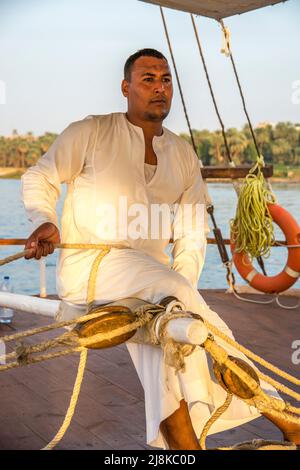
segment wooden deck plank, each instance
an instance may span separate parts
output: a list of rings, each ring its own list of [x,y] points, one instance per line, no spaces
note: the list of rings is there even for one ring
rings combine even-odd
[[[32,438],[38,436],[37,442],[33,446],[33,440],[30,441],[30,447],[20,447],[22,448],[39,449],[38,443],[41,439],[46,443],[52,439],[62,423],[70,397],[69,393],[67,397],[60,393],[58,401],[56,396],[49,393],[47,397],[41,397],[34,389],[34,385],[30,389],[13,375],[18,371],[10,371],[1,381],[1,390],[4,391],[2,396],[0,412],[0,422],[10,419],[16,429],[21,421],[31,432]],[[74,417],[67,434],[67,438],[58,445],[57,449],[73,449],[92,448],[113,449],[110,445],[81,426]],[[11,435],[13,449],[14,435],[13,431]],[[33,366],[27,368],[29,372]]]
[[[89,352],[89,357],[78,405],[70,427],[57,449],[150,449],[146,444],[143,391],[125,344],[112,349]],[[61,424],[68,406],[76,375],[79,358],[77,354],[5,372],[1,374],[0,441],[0,449],[39,449],[53,437]],[[294,375],[299,377],[299,366],[292,363],[291,357],[293,352],[291,345],[293,341],[300,338],[299,310],[284,310],[273,304],[263,306],[239,301],[232,296],[220,291],[207,290],[200,292],[210,307],[218,313],[232,330],[237,340],[250,349],[276,365]],[[260,417],[240,427],[209,436],[207,440],[207,447],[223,446],[254,438],[281,439],[281,432],[264,418]],[[51,323],[51,319],[44,317],[16,312],[13,328],[19,331]],[[52,332],[29,339],[28,343],[52,337],[57,333]],[[0,325],[0,337],[12,331],[9,327]],[[265,296],[252,296],[251,299],[265,300]],[[284,302],[294,303],[296,299],[284,298]]]
[[[39,448],[43,447],[48,443],[30,430],[24,423],[20,422],[16,425],[15,421],[11,419],[11,415],[6,418],[1,418],[0,448],[0,449],[11,450],[19,450]]]

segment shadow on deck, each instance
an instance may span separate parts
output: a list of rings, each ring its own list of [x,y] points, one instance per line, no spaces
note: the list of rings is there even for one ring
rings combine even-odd
[[[121,345],[112,349],[90,351],[81,392],[76,411],[69,429],[57,449],[89,449],[118,450],[151,449],[146,445],[143,391],[125,345]],[[54,436],[61,424],[68,406],[76,375],[79,356],[77,354],[1,373],[0,442],[0,449],[39,449],[48,443]],[[300,365],[292,364],[292,342],[300,339],[300,309],[292,310],[283,310],[274,304],[262,305],[241,302],[222,290],[206,290],[201,292],[208,305],[219,314],[233,331],[237,340],[242,344],[287,372],[299,377]],[[281,432],[264,418],[261,417],[242,426],[212,436],[207,439],[207,447],[224,446],[254,438],[281,439]],[[50,323],[49,318],[16,312],[13,326],[18,331]],[[0,337],[13,331],[6,326],[0,324]],[[296,298],[281,298],[289,305],[297,303]],[[251,299],[265,300],[266,296],[256,296],[250,295]],[[53,333],[34,337],[40,339],[53,336]]]

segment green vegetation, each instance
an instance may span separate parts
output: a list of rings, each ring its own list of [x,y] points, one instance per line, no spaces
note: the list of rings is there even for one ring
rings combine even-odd
[[[279,122],[274,126],[268,123],[264,123],[255,128],[255,133],[260,151],[264,157],[266,163],[272,163],[274,167],[274,176],[279,178],[300,179],[300,123],[296,124],[289,122]],[[48,132],[41,136],[35,137],[31,131],[24,135],[19,135],[17,130],[13,130],[11,137],[0,136],[0,173],[0,177],[18,178],[27,168],[33,165],[45,153],[56,138],[56,134]],[[204,165],[219,165],[226,164],[226,154],[221,130],[213,131],[204,130],[193,130],[196,147]],[[230,128],[226,131],[227,138],[232,157],[236,164],[250,164],[256,160],[256,151],[251,136],[249,126],[245,125],[241,130]],[[186,134],[180,135],[190,142],[190,136]]]
[[[290,172],[296,172],[299,177],[300,161],[300,123],[294,124],[287,122],[280,122],[274,126],[268,123],[261,124],[254,130],[260,152],[264,157],[265,162],[273,164],[275,171],[275,176],[288,177]],[[227,163],[224,143],[221,131],[195,130],[193,131],[196,147],[204,165],[220,165]],[[232,127],[226,131],[226,135],[228,142],[232,158],[236,164],[248,164],[254,162],[256,158],[256,152],[248,124],[241,130]],[[185,133],[180,135],[190,142],[190,136]]]
[[[35,164],[36,161],[45,153],[56,138],[56,134],[48,132],[41,136],[35,137],[32,132],[29,132],[25,135],[19,135],[17,130],[13,130],[12,136],[6,137],[0,136],[0,167],[5,168],[15,168],[17,173]]]

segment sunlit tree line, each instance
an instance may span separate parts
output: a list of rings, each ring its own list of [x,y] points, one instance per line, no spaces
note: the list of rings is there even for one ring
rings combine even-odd
[[[300,124],[293,124],[289,122],[280,122],[274,126],[268,123],[262,124],[254,130],[259,149],[264,158],[267,163],[295,166],[300,165]],[[19,135],[17,130],[13,130],[11,137],[0,137],[0,167],[27,168],[33,165],[48,149],[56,138],[56,134],[48,132],[41,136],[35,137],[31,131],[24,135]],[[193,133],[198,153],[202,160],[204,165],[219,165],[226,164],[226,154],[224,142],[222,134],[220,130],[213,131],[205,130],[194,130]],[[229,128],[226,132],[227,139],[231,155],[236,164],[250,163],[256,160],[256,152],[249,126],[245,125],[241,130],[234,128]],[[187,134],[180,135],[189,141],[191,137]]]
[[[262,124],[254,129],[256,139],[260,153],[264,156],[265,162],[269,163],[295,166],[300,165],[300,124],[293,124],[289,122],[280,122],[274,126],[268,123]],[[219,130],[213,132],[205,130],[194,130],[193,134],[198,154],[201,158],[204,165],[221,165],[227,163],[226,151],[222,134]],[[251,134],[249,126],[245,125],[241,130],[235,128],[231,128],[226,131],[226,136],[232,159],[237,164],[251,163],[255,161],[257,153],[255,147]],[[185,133],[180,135],[190,141],[190,136]]]
[[[56,138],[56,134],[48,132],[41,136],[35,137],[32,132],[29,132],[25,135],[19,135],[17,130],[13,130],[12,135],[13,136],[7,137],[0,136],[0,167],[27,168],[35,164],[36,161],[45,153]]]

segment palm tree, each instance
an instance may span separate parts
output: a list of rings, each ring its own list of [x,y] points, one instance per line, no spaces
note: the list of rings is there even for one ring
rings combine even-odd
[[[224,140],[221,131],[217,130],[218,131],[213,132],[211,141],[212,140],[211,154],[215,159],[216,164],[220,164],[224,163],[224,158],[223,154],[224,150]]]
[[[56,137],[56,134],[55,134],[47,132],[42,136],[40,136],[38,140],[40,145],[41,153],[42,154],[46,153],[54,141]]]
[[[25,139],[21,138],[18,142],[17,147],[19,167],[21,168],[25,168],[25,159],[27,154],[29,150],[29,146]]]

